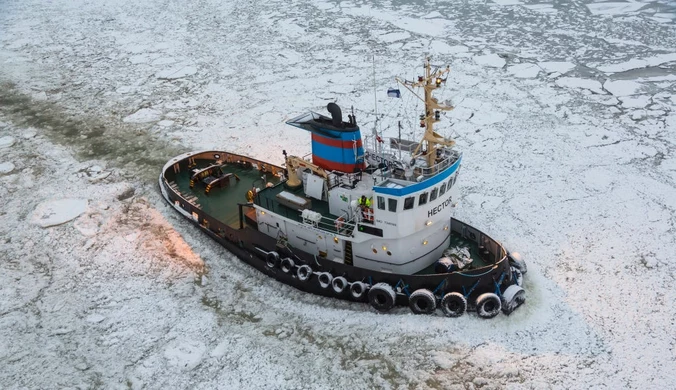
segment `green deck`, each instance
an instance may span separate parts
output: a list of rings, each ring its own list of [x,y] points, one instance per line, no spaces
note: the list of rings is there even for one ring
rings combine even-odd
[[[205,185],[198,181],[192,189],[190,187],[190,178],[188,172],[179,173],[174,179],[183,197],[188,197],[191,195],[196,197],[201,209],[213,217],[233,227],[239,226],[239,211],[238,204],[247,202],[246,197],[246,193],[255,186],[262,189],[268,181],[274,184],[279,184],[279,178],[269,173],[264,173],[252,168],[245,168],[237,164],[225,164],[224,171],[235,174],[241,179],[238,181],[232,179],[229,186],[221,188],[213,188],[208,196],[205,193]],[[213,163],[213,161],[198,160],[197,165],[190,170],[205,168]],[[265,183],[261,178],[265,176]]]

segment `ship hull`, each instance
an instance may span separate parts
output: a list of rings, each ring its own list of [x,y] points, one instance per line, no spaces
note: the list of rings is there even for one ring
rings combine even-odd
[[[411,305],[411,294],[419,290],[429,290],[436,298],[435,307],[447,293],[454,292],[465,296],[469,311],[473,309],[479,298],[487,293],[495,293],[499,296],[510,286],[516,284],[517,280],[513,266],[507,253],[500,243],[473,227],[450,217],[450,234],[460,235],[464,240],[474,242],[492,262],[489,266],[460,272],[417,274],[412,275],[378,272],[320,257],[297,248],[287,248],[276,239],[259,231],[256,227],[246,223],[246,209],[252,205],[243,202],[230,206],[239,208],[239,223],[226,223],[205,211],[175,186],[170,179],[178,172],[197,160],[212,159],[226,155],[245,159],[256,166],[264,166],[268,171],[284,169],[268,163],[220,151],[204,151],[184,154],[168,161],[159,177],[159,184],[162,195],[169,205],[209,236],[243,261],[271,278],[302,291],[323,296],[365,303],[369,303],[369,288],[384,283],[390,286],[395,295],[394,304],[399,305]],[[507,314],[524,301],[521,294],[518,302],[502,302],[509,305],[510,309],[503,309]],[[354,283],[367,287],[359,294],[351,288]],[[279,263],[279,259],[294,259],[291,267]],[[348,283],[332,283],[331,279],[343,278]],[[305,275],[299,271],[300,266],[310,273]]]

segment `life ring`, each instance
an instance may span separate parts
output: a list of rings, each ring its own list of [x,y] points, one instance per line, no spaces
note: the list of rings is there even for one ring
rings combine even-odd
[[[492,293],[484,293],[477,298],[476,303],[476,307],[477,313],[480,317],[488,319],[494,317],[498,315],[500,311],[502,306],[500,298],[496,294]]]
[[[350,292],[352,296],[356,299],[360,299],[364,294],[366,290],[366,286],[363,282],[357,281],[351,284],[350,288]]]
[[[281,270],[285,273],[289,273],[293,268],[295,264],[293,260],[287,257],[283,259],[282,258],[280,266]]]
[[[436,308],[436,299],[434,295],[430,290],[426,289],[418,289],[412,293],[409,297],[409,306],[411,310],[414,314],[429,314],[433,313]]]
[[[527,266],[525,262],[520,254],[516,252],[510,252],[509,254],[508,252],[508,257],[510,265],[518,269],[524,276],[527,272]]]
[[[312,268],[308,265],[303,265],[297,268],[296,274],[299,280],[304,282],[310,279],[310,278],[312,274]]]
[[[468,235],[471,240],[476,240],[476,236],[475,233],[470,231]]]
[[[279,254],[274,251],[270,251],[266,256],[266,265],[270,268],[275,268],[279,262],[280,258]]]
[[[347,279],[341,276],[340,276],[333,278],[333,279],[331,283],[332,287],[335,292],[339,294],[343,292],[348,285]]]
[[[338,217],[335,221],[335,225],[336,231],[340,231],[345,221],[345,219],[341,216],[342,217]]]
[[[508,315],[512,313],[518,307],[526,301],[524,289],[517,285],[511,285],[506,289],[502,295],[502,310],[504,314]]]
[[[318,275],[318,280],[321,288],[326,288],[330,286],[333,279],[333,276],[329,273],[327,272],[323,272]]]
[[[396,295],[394,291],[390,285],[386,283],[381,283],[376,284],[369,290],[368,295],[369,302],[373,308],[380,312],[386,312],[390,310],[395,304]]]
[[[467,308],[467,301],[463,295],[454,291],[449,293],[445,294],[441,301],[440,305],[441,309],[446,316],[451,317],[460,317],[466,312]]]

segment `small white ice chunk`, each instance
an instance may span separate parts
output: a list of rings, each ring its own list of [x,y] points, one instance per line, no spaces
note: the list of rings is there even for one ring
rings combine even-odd
[[[65,198],[67,199],[49,200],[41,203],[37,206],[32,215],[31,222],[44,228],[59,225],[72,220],[78,217],[86,211],[88,204],[87,199],[71,198]]]
[[[3,162],[5,163],[0,163],[0,174],[5,174],[10,173],[14,170],[15,166],[13,163],[9,162]]]
[[[0,149],[7,148],[13,146],[16,141],[14,137],[9,136],[5,136],[0,138]]]

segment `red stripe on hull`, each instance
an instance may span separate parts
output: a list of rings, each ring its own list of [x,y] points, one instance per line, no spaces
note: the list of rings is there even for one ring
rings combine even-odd
[[[326,137],[319,135],[315,133],[311,133],[312,141],[320,143],[324,145],[336,147],[346,149],[353,149],[353,141],[339,140]],[[360,137],[356,142],[358,148],[362,146],[362,141]]]
[[[323,159],[323,158],[313,155],[313,163],[327,170],[332,170],[349,173],[352,173],[360,169],[365,169],[365,164],[363,163],[348,164],[342,163],[338,163]]]

